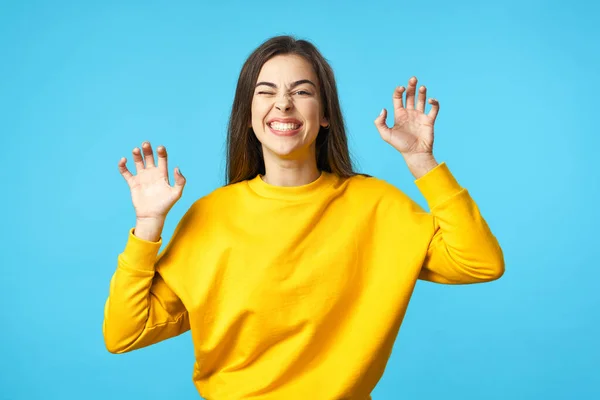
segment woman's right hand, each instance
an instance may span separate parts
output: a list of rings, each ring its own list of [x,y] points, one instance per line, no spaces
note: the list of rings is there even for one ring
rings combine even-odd
[[[133,149],[133,158],[137,174],[133,175],[126,167],[127,158],[123,157],[119,162],[119,170],[130,188],[132,200],[136,215],[137,221],[164,221],[168,212],[181,197],[186,181],[179,169],[175,167],[175,185],[171,186],[169,182],[166,147],[162,146],[157,147],[158,165],[155,164],[152,148],[149,142],[144,142],[142,146],[143,156],[139,148]]]

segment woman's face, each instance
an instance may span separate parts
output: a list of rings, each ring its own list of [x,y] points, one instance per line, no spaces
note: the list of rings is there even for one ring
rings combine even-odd
[[[259,74],[253,96],[251,111],[252,116],[251,123],[254,133],[262,145],[264,156],[269,158],[269,152],[279,158],[292,159],[299,159],[311,155],[314,159],[315,149],[315,141],[321,126],[327,126],[328,122],[323,115],[323,109],[320,96],[320,83],[310,63],[300,56],[292,55],[280,55],[272,58],[264,64]]]

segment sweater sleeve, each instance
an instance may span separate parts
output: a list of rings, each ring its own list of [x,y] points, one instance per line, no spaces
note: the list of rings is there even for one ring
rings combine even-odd
[[[433,220],[433,234],[429,243],[426,257],[418,279],[445,284],[466,284],[484,282],[495,280],[503,275],[505,267],[503,253],[499,243],[482,216],[478,207],[466,189],[461,187],[449,170],[446,163],[442,162],[426,174],[415,181],[415,183],[427,201]]]
[[[134,228],[129,230],[128,240],[123,252],[118,255],[116,270],[111,278],[108,297],[104,309],[103,332],[106,348],[111,353],[123,353],[151,345],[186,332],[190,329],[188,312],[179,297],[167,284],[157,269],[158,265],[166,267],[165,263],[180,263],[177,257],[172,256],[185,233],[190,222],[190,211],[188,211],[176,228],[173,236],[163,252],[157,255],[162,243],[162,237],[155,243],[134,236]]]

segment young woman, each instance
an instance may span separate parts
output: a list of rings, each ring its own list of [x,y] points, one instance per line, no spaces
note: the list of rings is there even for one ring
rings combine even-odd
[[[149,142],[132,151],[137,174],[128,171],[124,157],[118,165],[130,188],[137,219],[113,275],[105,308],[103,331],[107,349],[113,353],[123,353],[144,347],[191,330],[195,353],[193,380],[200,394],[207,399],[367,399],[383,373],[417,279],[448,284],[487,282],[499,278],[505,270],[502,250],[467,190],[459,185],[444,162],[438,164],[433,155],[434,124],[440,105],[430,98],[431,110],[425,114],[426,90],[414,77],[393,92],[394,126],[387,127],[385,108],[374,122],[382,138],[402,155],[429,207],[429,214],[397,188],[382,180],[353,171],[333,71],[317,49],[308,42],[285,36],[268,40],[252,53],[241,70],[228,129],[227,184],[194,202],[178,224],[166,248],[159,254],[162,230],[167,213],[182,194],[186,180],[177,168],[174,187],[169,185],[166,148],[157,147],[157,163]]]

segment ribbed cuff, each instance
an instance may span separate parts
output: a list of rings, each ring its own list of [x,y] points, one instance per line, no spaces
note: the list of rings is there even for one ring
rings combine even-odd
[[[442,162],[418,179],[414,181],[416,185],[423,195],[430,209],[434,208],[460,192],[464,190],[453,176],[445,162]]]
[[[121,255],[122,259],[126,266],[133,269],[149,271],[154,271],[154,265],[159,251],[162,244],[162,236],[157,242],[153,242],[141,239],[133,234],[135,228],[130,228],[128,239],[124,250]]]

